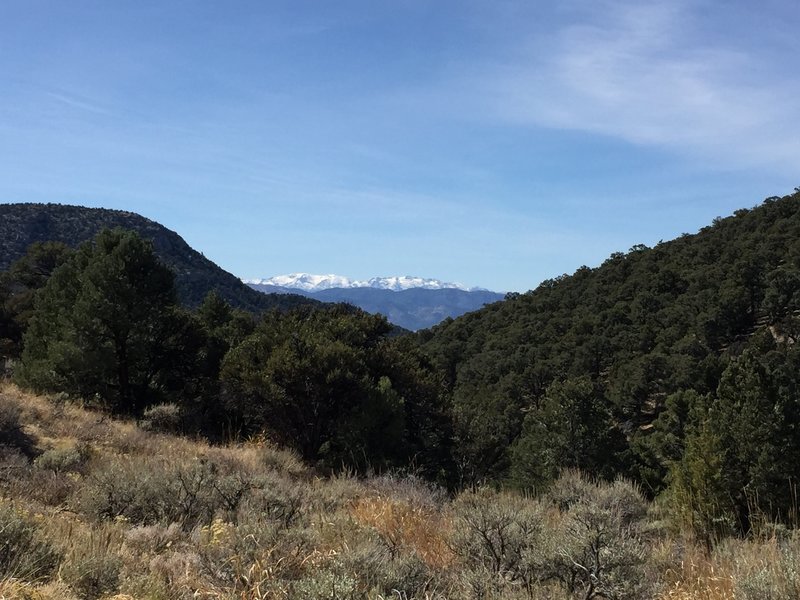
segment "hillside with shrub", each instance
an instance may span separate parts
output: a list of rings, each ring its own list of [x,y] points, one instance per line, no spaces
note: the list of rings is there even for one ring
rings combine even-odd
[[[794,570],[800,558],[800,539],[791,533],[748,541],[728,540],[709,554],[665,528],[660,508],[646,500],[636,485],[624,480],[597,482],[575,471],[565,471],[547,492],[532,498],[482,487],[453,495],[414,476],[323,476],[292,452],[276,449],[263,438],[215,446],[167,433],[176,425],[162,415],[148,415],[138,421],[112,419],[56,397],[33,396],[5,383],[0,392],[0,597],[17,599],[62,600],[304,599],[529,599],[533,598],[730,599],[795,598],[799,590]]]
[[[258,317],[233,307],[212,291],[195,311],[178,303],[174,274],[158,259],[152,244],[126,229],[105,230],[72,252],[61,245],[34,246],[8,273],[28,273],[32,264],[48,264],[50,275],[36,279],[35,291],[10,292],[0,315],[0,340],[17,360],[13,367],[14,380],[34,391],[61,394],[113,414],[139,417],[155,407],[172,413],[184,431],[214,440],[263,435],[297,450],[304,459],[326,469],[402,468],[412,464],[433,479],[447,480],[449,476],[449,421],[440,378],[425,357],[394,342],[395,330],[385,319],[345,305],[321,305],[285,312],[274,310]]]

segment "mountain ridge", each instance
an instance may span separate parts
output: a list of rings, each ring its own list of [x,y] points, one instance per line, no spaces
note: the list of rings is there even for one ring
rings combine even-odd
[[[481,287],[469,287],[459,283],[442,281],[438,279],[413,276],[378,276],[363,280],[352,279],[348,277],[334,274],[292,273],[265,278],[242,279],[247,285],[271,286],[289,289],[298,289],[309,292],[317,292],[328,289],[342,289],[369,288],[399,291],[410,289],[458,289],[464,291],[491,291]]]
[[[323,302],[346,303],[356,306],[367,312],[382,314],[392,323],[408,330],[415,331],[432,327],[446,320],[458,317],[504,299],[504,294],[481,289],[466,290],[450,287],[436,289],[419,287],[397,290],[372,287],[332,287],[313,291],[256,283],[248,283],[250,287],[264,293],[282,294],[294,293]]]
[[[649,248],[637,243],[627,253],[613,252],[598,268],[580,267],[572,273],[544,281],[537,287],[416,335],[422,349],[445,374],[454,402],[457,436],[466,441],[461,454],[473,481],[510,479],[525,487],[549,476],[544,468],[555,436],[539,446],[547,417],[546,399],[559,403],[567,396],[595,404],[611,419],[604,427],[586,426],[593,431],[614,432],[618,439],[597,437],[610,448],[619,443],[620,451],[594,450],[577,459],[573,454],[568,466],[629,473],[656,494],[669,484],[669,471],[684,449],[673,440],[685,441],[687,410],[725,392],[723,375],[747,351],[758,356],[766,373],[782,351],[788,357],[799,336],[800,292],[800,187],[792,195],[767,198],[757,206],[714,219],[710,225]],[[754,397],[766,397],[771,391],[758,390]]]

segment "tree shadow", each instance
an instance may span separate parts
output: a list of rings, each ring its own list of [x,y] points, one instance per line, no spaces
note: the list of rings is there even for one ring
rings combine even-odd
[[[25,432],[20,420],[20,411],[17,405],[4,396],[0,394],[0,450],[12,449],[17,451],[29,459],[33,458],[38,454],[36,447],[35,440],[32,436]]]

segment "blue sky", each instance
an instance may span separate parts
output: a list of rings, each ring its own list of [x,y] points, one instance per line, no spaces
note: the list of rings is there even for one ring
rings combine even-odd
[[[393,1],[173,1],[3,0],[0,4],[0,202],[58,202],[132,210],[165,224],[224,268],[244,278],[300,271],[364,278],[377,275],[419,275],[507,291],[532,289],[543,279],[602,262],[609,253],[695,231],[715,218],[800,186],[800,8],[796,0],[546,1],[399,0]]]

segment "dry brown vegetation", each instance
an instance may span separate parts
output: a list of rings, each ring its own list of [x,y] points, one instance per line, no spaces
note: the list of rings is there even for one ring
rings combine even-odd
[[[537,499],[483,488],[451,497],[413,477],[321,477],[294,456],[257,439],[227,447],[144,430],[134,421],[115,420],[61,400],[30,395],[6,383],[0,392],[0,598],[36,600],[179,600],[195,598],[228,600],[291,599],[531,598],[786,599],[800,597],[800,540],[790,531],[775,529],[762,539],[726,540],[709,552],[667,528],[633,485],[624,481],[596,484],[577,472],[565,473],[547,493]]]

